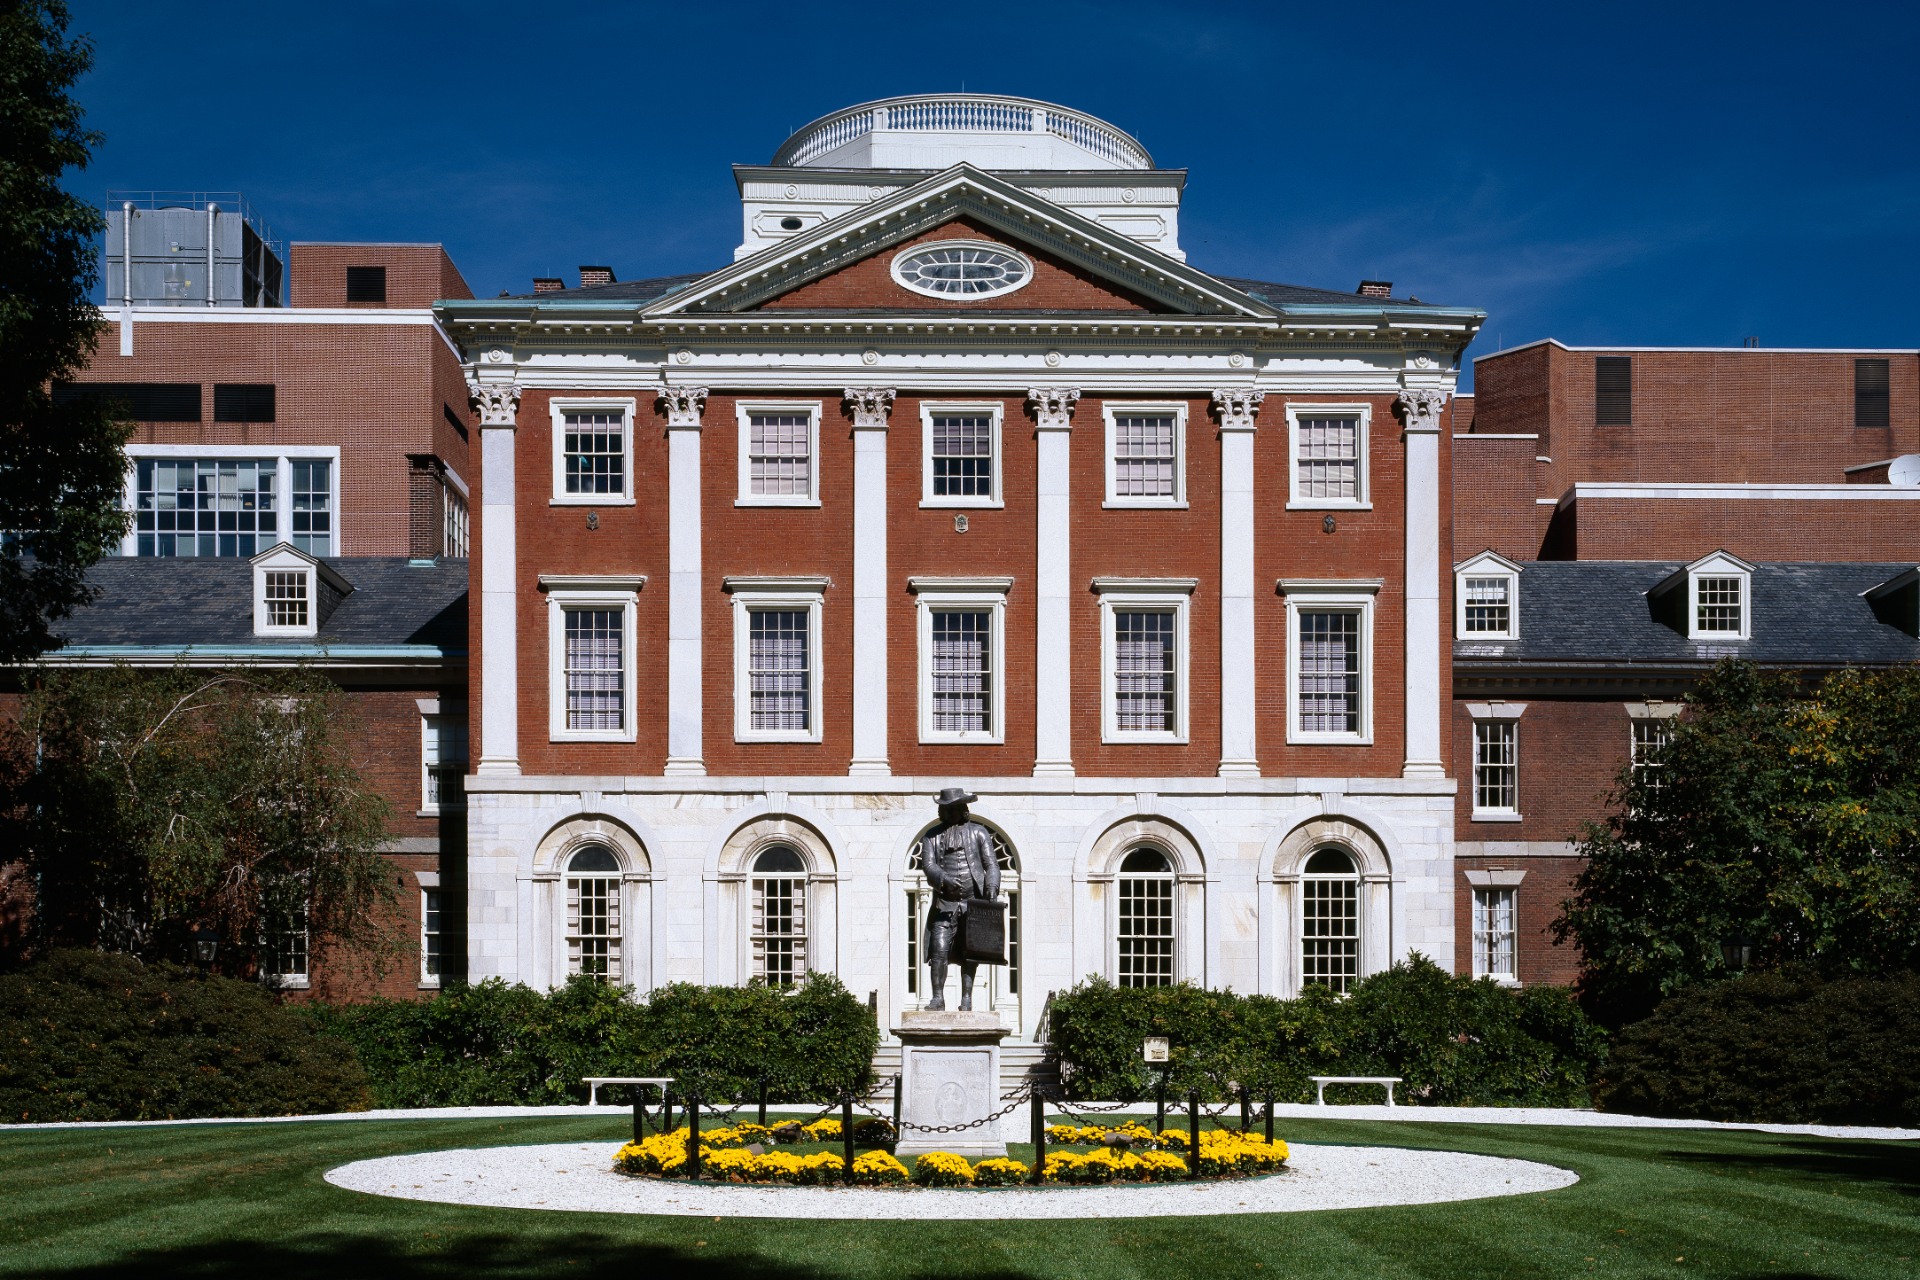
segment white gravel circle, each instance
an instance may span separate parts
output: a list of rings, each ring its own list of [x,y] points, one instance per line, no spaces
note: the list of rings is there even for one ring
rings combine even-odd
[[[1140,1217],[1289,1212],[1445,1202],[1553,1191],[1579,1181],[1573,1172],[1537,1162],[1447,1151],[1292,1144],[1286,1173],[1238,1182],[987,1190],[812,1188],[747,1185],[704,1185],[625,1177],[610,1168],[619,1143],[573,1143],[452,1150],[372,1159],[339,1166],[324,1174],[327,1182],[345,1189],[396,1198],[481,1207],[715,1217],[854,1219],[1042,1219]]]

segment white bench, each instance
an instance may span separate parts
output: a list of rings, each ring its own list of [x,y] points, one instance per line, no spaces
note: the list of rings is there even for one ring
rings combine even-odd
[[[663,1088],[675,1082],[673,1078],[607,1077],[582,1077],[583,1082],[589,1084],[589,1105],[596,1105],[597,1093],[598,1088],[604,1085],[657,1085]]]
[[[1386,1092],[1386,1105],[1392,1108],[1395,1104],[1393,1097],[1393,1086],[1403,1080],[1399,1077],[1314,1076],[1308,1077],[1317,1087],[1317,1101],[1319,1105],[1325,1106],[1324,1091],[1327,1084],[1348,1084],[1363,1083],[1384,1085]]]

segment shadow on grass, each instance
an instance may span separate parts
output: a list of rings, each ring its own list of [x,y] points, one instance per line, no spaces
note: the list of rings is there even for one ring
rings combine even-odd
[[[1769,1150],[1749,1153],[1666,1151],[1660,1153],[1661,1160],[1758,1172],[1769,1169],[1808,1178],[1874,1185],[1909,1197],[1920,1197],[1920,1154],[1912,1145],[1901,1143],[1821,1141],[1815,1142],[1782,1141]]]
[[[142,1280],[173,1280],[177,1277],[290,1280],[339,1280],[340,1276],[408,1280],[486,1280],[539,1275],[627,1280],[651,1274],[680,1275],[697,1272],[705,1280],[768,1280],[772,1277],[825,1278],[831,1271],[756,1258],[723,1248],[679,1248],[635,1243],[604,1234],[583,1232],[529,1239],[507,1234],[461,1234],[438,1248],[433,1235],[422,1234],[409,1248],[386,1236],[327,1234],[290,1242],[223,1241],[164,1249],[138,1249],[113,1262],[44,1273],[74,1280],[96,1277],[138,1277]],[[972,1276],[968,1280],[1024,1280],[1018,1272],[1003,1271]]]

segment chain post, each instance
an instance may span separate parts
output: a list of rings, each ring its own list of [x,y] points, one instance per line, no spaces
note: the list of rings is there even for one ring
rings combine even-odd
[[[766,1127],[767,1114],[768,1087],[766,1078],[762,1076],[758,1082],[758,1100],[757,1123],[762,1128]]]
[[[1274,1093],[1270,1090],[1265,1093],[1264,1099],[1265,1105],[1265,1139],[1269,1144],[1273,1142],[1274,1128]]]
[[[852,1112],[852,1095],[850,1091],[842,1094],[842,1120],[844,1151],[844,1178],[847,1186],[855,1185],[854,1163],[855,1159],[855,1145]]]
[[[1200,1111],[1198,1090],[1190,1090],[1188,1096],[1189,1162],[1191,1178],[1198,1179],[1200,1170],[1199,1135],[1199,1119]]]
[[[1248,1088],[1242,1084],[1239,1088],[1240,1116],[1240,1133],[1245,1134],[1250,1132],[1251,1126],[1250,1095]]]
[[[636,1144],[640,1143],[645,1135],[645,1123],[646,1107],[644,1099],[644,1085],[632,1086],[633,1094],[632,1141]]]
[[[902,1073],[895,1073],[892,1078],[893,1091],[892,1112],[892,1121],[896,1142],[901,1134],[902,1104]]]
[[[700,1101],[697,1094],[689,1093],[687,1100],[687,1112],[689,1128],[688,1143],[688,1179],[697,1179],[701,1173],[701,1161],[699,1143],[699,1109]]]
[[[662,1085],[663,1097],[660,1113],[660,1133],[665,1134],[671,1132],[675,1103],[672,1085]]]
[[[1046,1134],[1043,1095],[1035,1088],[1031,1096],[1031,1140],[1034,1150],[1030,1181],[1035,1185],[1041,1185],[1044,1180],[1044,1166],[1046,1151]]]
[[[1156,1086],[1156,1116],[1155,1129],[1156,1135],[1165,1131],[1166,1093],[1167,1073],[1163,1068]]]

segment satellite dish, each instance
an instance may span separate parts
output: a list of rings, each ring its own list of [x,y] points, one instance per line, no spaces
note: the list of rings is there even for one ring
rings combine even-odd
[[[1920,487],[1920,454],[1907,454],[1894,459],[1888,466],[1888,481],[1891,485],[1903,487]]]

